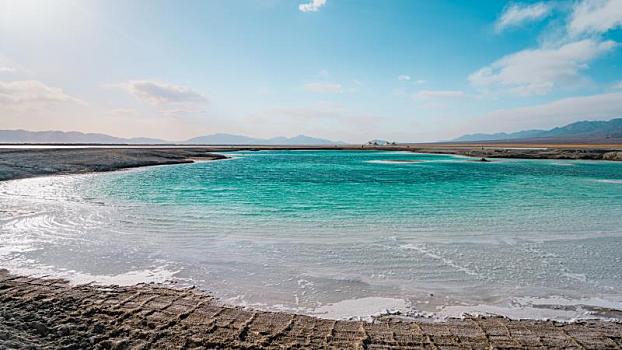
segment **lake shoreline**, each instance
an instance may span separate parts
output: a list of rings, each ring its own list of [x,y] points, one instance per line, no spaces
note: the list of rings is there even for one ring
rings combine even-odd
[[[105,172],[118,170],[160,165],[168,165],[192,163],[196,161],[202,161],[228,159],[225,155],[211,153],[211,149],[200,148],[182,149],[167,149],[157,148],[153,149],[107,148],[53,148],[51,149],[0,149],[0,181],[50,175],[75,174],[98,172]]]
[[[0,181],[38,176],[112,171],[116,170],[148,166],[180,164],[229,158],[217,152],[275,150],[332,150],[355,151],[400,151],[416,153],[460,155],[480,159],[485,158],[580,160],[622,161],[622,145],[601,145],[495,144],[406,144],[384,146],[370,145],[303,146],[182,146],[134,146],[82,148],[78,146],[49,145],[52,148],[40,148],[41,145],[18,145],[22,147],[40,147],[38,148],[3,148],[0,144]]]

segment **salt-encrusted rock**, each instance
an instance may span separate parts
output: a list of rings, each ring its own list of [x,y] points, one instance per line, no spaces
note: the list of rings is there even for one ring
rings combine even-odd
[[[622,151],[611,151],[613,152],[608,152],[603,154],[602,159],[605,160],[618,161],[622,161]]]

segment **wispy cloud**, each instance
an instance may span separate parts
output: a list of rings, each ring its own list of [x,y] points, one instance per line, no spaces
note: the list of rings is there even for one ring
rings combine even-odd
[[[404,81],[411,82],[415,84],[422,84],[427,83],[427,80],[423,79],[412,80],[414,78],[409,75],[399,75],[397,78],[398,81]]]
[[[306,91],[317,93],[332,93],[334,94],[343,92],[343,88],[341,84],[336,83],[313,82],[315,83],[308,83],[303,86]]]
[[[114,85],[122,88],[144,102],[158,106],[188,104],[203,104],[207,103],[207,98],[199,93],[186,86],[172,84],[159,81],[149,80],[134,80],[126,83]]]
[[[618,90],[622,90],[622,81],[619,81],[615,83],[612,86],[612,88]]]
[[[527,22],[534,21],[544,18],[550,14],[552,7],[550,3],[539,2],[541,3],[529,4],[524,4],[514,3],[507,6],[495,24],[495,31],[500,32],[510,27],[513,27],[521,25]]]
[[[585,0],[574,4],[568,25],[568,32],[575,36],[585,34],[600,34],[616,28],[622,26],[622,0]]]
[[[322,7],[326,4],[327,0],[312,0],[307,3],[301,4],[298,7],[300,11],[305,12],[316,12]]]
[[[444,99],[452,99],[461,98],[466,96],[464,92],[460,90],[422,90],[415,93],[415,98],[423,100]]]
[[[384,124],[382,116],[363,111],[354,110],[340,103],[326,102],[316,102],[308,105],[280,106],[257,111],[240,120],[241,128],[250,128],[243,133],[273,137],[277,129],[280,133],[294,135],[302,133],[308,135],[318,135],[330,139],[346,141],[358,140],[362,141],[371,138],[376,135]],[[358,125],[354,129],[352,125]]]
[[[81,104],[87,104],[79,99],[65,93],[62,89],[55,87],[51,87],[37,80],[23,80],[19,81],[12,81],[4,82],[0,81],[0,104],[6,107],[13,107],[24,108],[39,107],[47,104],[54,103],[71,102]]]
[[[469,80],[473,86],[485,91],[495,88],[502,88],[507,89],[512,93],[520,95],[543,95],[551,91],[554,86],[561,82],[568,82],[577,78],[580,72],[588,67],[589,62],[614,48],[618,44],[613,41],[601,41],[589,39],[564,44],[557,48],[542,48],[525,50],[508,55],[473,73],[469,76]]]
[[[518,130],[528,128],[547,128],[562,125],[579,120],[597,120],[614,118],[622,115],[622,92],[565,98],[544,104],[533,106],[510,109],[497,110],[469,122],[472,125],[484,126],[488,125],[495,128],[490,130],[478,130],[486,132],[493,132],[505,130]]]
[[[0,73],[14,73],[18,70],[16,68],[7,66],[0,66]]]

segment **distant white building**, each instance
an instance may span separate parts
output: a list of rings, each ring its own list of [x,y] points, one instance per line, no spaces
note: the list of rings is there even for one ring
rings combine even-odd
[[[382,146],[387,145],[395,145],[395,142],[391,142],[384,140],[376,139],[368,142],[368,145]]]

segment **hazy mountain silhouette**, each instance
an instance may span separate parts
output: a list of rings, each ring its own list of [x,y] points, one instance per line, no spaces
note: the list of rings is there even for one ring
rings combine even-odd
[[[38,132],[23,130],[0,130],[0,143],[11,143],[15,144],[26,143],[31,143],[70,144],[74,143],[85,144],[203,144],[226,145],[317,145],[340,144],[340,142],[300,135],[291,138],[283,137],[277,137],[268,139],[254,138],[240,135],[224,134],[216,134],[197,137],[183,141],[169,141],[160,139],[148,138],[123,138],[97,133],[68,132],[58,131],[36,131]]]
[[[149,138],[120,138],[104,134],[94,133],[71,132],[55,131],[40,131],[36,132],[24,130],[0,130],[0,143],[90,143],[113,144],[142,144],[167,143],[167,141]]]
[[[183,143],[194,144],[224,144],[251,145],[321,145],[340,144],[343,142],[338,142],[325,139],[311,137],[303,135],[299,135],[291,138],[283,137],[276,137],[267,139],[255,138],[240,135],[224,134],[220,133],[218,134],[207,135],[193,138],[186,141]]]
[[[501,133],[487,134],[481,133],[464,135],[451,141],[465,142],[472,141],[529,140],[537,139],[544,141],[566,140],[603,141],[615,139],[622,140],[622,118],[618,118],[607,121],[581,121],[572,123],[562,127],[558,127],[548,130],[528,130],[511,133]]]

